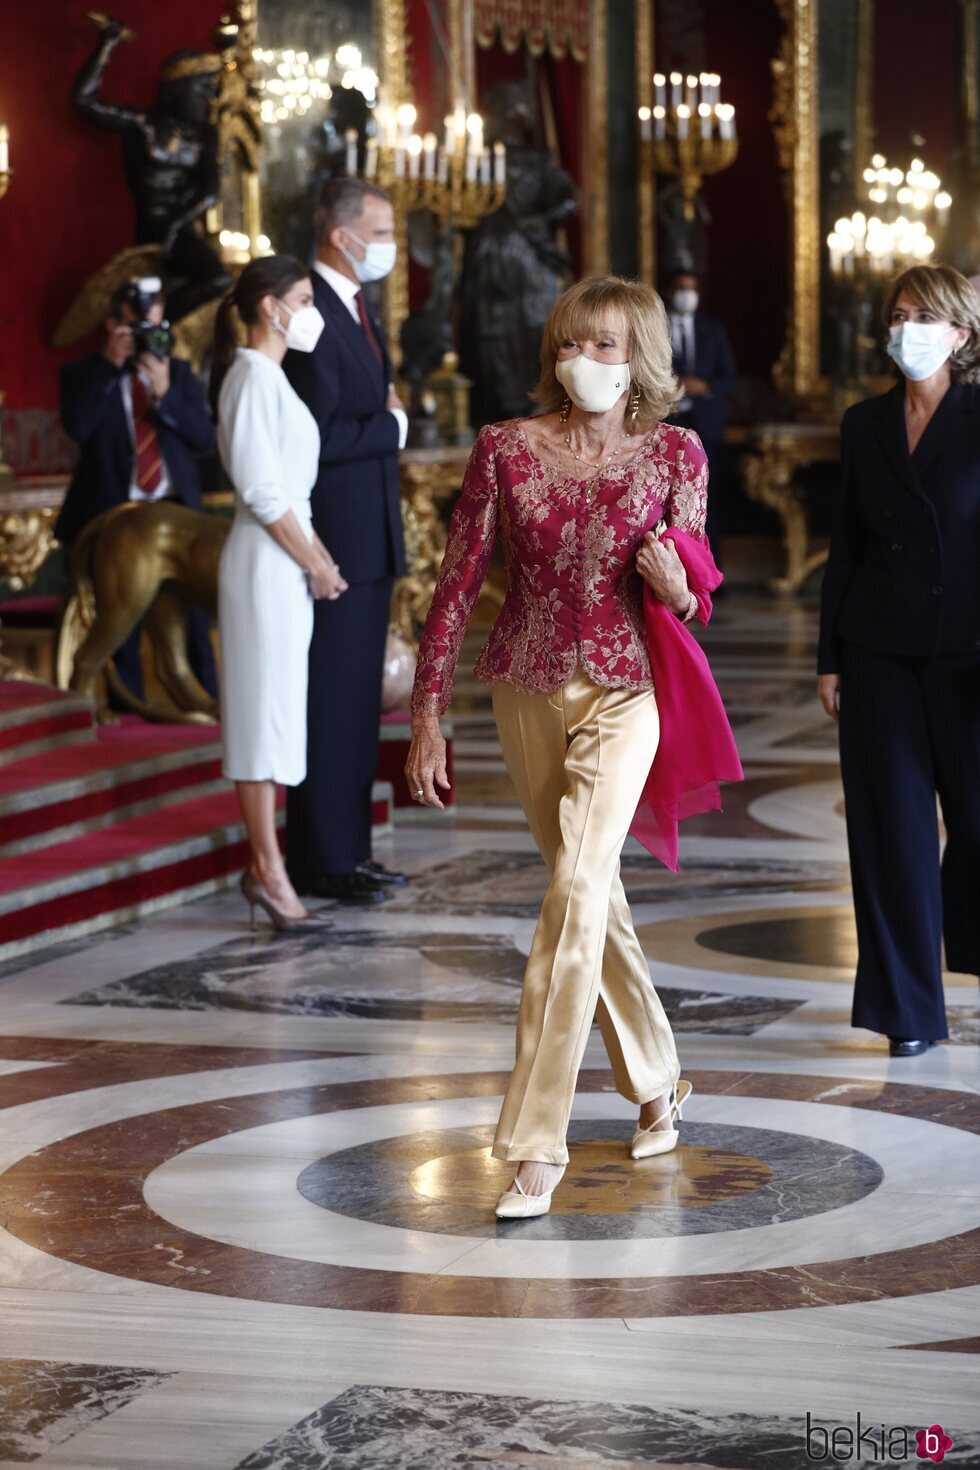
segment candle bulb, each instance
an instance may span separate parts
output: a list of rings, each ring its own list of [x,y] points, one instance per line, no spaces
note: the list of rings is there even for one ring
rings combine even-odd
[[[638,109],[638,116],[640,124],[640,133],[642,141],[647,142],[651,140],[652,134],[652,111],[649,107],[643,106]]]
[[[376,176],[378,161],[378,143],[377,138],[372,136],[368,138],[367,142],[365,164],[365,178],[372,179]]]
[[[394,172],[396,178],[403,178],[405,174],[405,149],[400,140],[396,145],[394,152]]]
[[[698,104],[698,78],[693,75],[688,75],[686,79],[686,84],[687,94],[685,98],[686,105],[689,107],[692,113],[696,112]]]
[[[356,129],[348,129],[345,134],[346,150],[346,172],[349,177],[354,177],[357,173],[358,151],[358,134]]]
[[[664,140],[666,136],[666,106],[658,106],[653,109],[654,133],[655,140]]]
[[[10,172],[9,163],[9,128],[5,125],[0,125],[0,173],[6,174]]]
[[[491,156],[489,148],[484,148],[480,158],[480,166],[479,173],[481,185],[489,186],[491,179]]]
[[[451,115],[447,115],[444,120],[444,151],[446,155],[451,156],[455,151],[456,136],[454,125],[454,120]]]
[[[433,180],[435,176],[436,153],[438,144],[436,134],[430,131],[426,133],[423,140],[424,160],[423,174],[426,180]]]
[[[494,144],[494,182],[499,186],[504,184],[506,179],[506,149],[503,142],[499,141]]]
[[[408,140],[406,145],[408,157],[408,175],[411,180],[418,180],[420,175],[420,165],[423,146],[422,138],[417,134],[412,134]]]
[[[444,185],[448,184],[450,163],[450,153],[444,149],[439,156],[437,174],[438,180],[440,184]]]
[[[688,138],[689,132],[690,108],[684,104],[680,104],[677,109],[677,136],[679,140],[684,140]]]
[[[671,97],[670,104],[672,108],[678,107],[682,101],[682,88],[683,78],[681,74],[677,72],[670,73]]]
[[[702,102],[698,108],[698,112],[701,122],[701,138],[704,140],[710,140],[712,135],[712,108],[708,103]]]
[[[478,159],[483,151],[483,120],[479,114],[473,113],[467,119],[466,126],[469,137],[469,151],[472,156]]]
[[[656,73],[653,78],[655,90],[655,104],[658,106],[666,106],[666,78],[664,74]]]
[[[467,183],[475,183],[477,175],[477,155],[471,150],[467,153],[466,160],[466,166],[465,177]]]
[[[735,138],[734,108],[729,104],[719,104],[715,109],[719,124],[720,135],[722,139],[731,139]]]

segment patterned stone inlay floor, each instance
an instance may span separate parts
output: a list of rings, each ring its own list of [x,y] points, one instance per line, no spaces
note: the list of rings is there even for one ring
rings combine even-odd
[[[878,1187],[884,1175],[878,1163],[865,1154],[824,1140],[764,1129],[683,1122],[681,1144],[670,1154],[636,1163],[627,1156],[633,1126],[625,1121],[574,1119],[569,1127],[570,1163],[549,1215],[519,1224],[521,1239],[618,1239],[703,1234],[744,1229],[804,1218],[857,1201]],[[305,1168],[296,1185],[308,1200],[334,1212],[400,1228],[487,1238],[516,1231],[492,1218],[492,1206],[512,1176],[514,1167],[489,1157],[493,1128],[474,1127],[396,1137],[334,1153]]]
[[[0,1362],[0,1461],[31,1463],[94,1423],[111,1415],[140,1394],[162,1383],[172,1375],[143,1369],[102,1365],[10,1359]]]
[[[315,934],[268,940],[245,937],[223,943],[191,960],[164,964],[72,997],[61,1004],[193,1011],[226,1009],[330,1018],[337,1016],[398,1020],[515,1021],[526,958],[509,937],[462,930],[401,932],[353,928],[332,931],[327,941]],[[662,987],[658,990],[675,1031],[747,1036],[794,1011],[800,1003],[791,999]]]
[[[802,1470],[808,1463],[805,1393],[798,1419],[757,1414],[667,1410],[640,1404],[583,1404],[501,1396],[356,1386],[323,1406],[241,1462],[235,1470],[522,1470],[734,1470]],[[949,1470],[980,1470],[980,1435],[946,1425],[956,1449]],[[915,1464],[915,1425],[867,1425],[879,1435],[883,1429],[897,1449],[903,1432]],[[820,1430],[837,1426],[817,1420],[810,1447],[821,1449]]]

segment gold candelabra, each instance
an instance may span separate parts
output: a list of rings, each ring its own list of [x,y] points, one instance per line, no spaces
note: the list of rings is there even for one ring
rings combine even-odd
[[[381,92],[374,116],[375,130],[366,140],[363,170],[359,171],[358,133],[350,129],[346,135],[346,172],[351,177],[358,175],[386,190],[400,216],[422,209],[431,210],[445,227],[469,229],[502,204],[506,193],[506,151],[503,142],[495,143],[492,150],[484,144],[484,120],[476,113],[467,114],[460,104],[446,120],[442,144],[432,131],[423,136],[414,131],[417,113],[411,102],[392,108]]]
[[[717,74],[703,72],[698,77],[674,72],[669,77],[659,73],[654,76],[655,106],[638,108],[641,147],[654,171],[676,175],[681,188],[684,218],[690,222],[696,218],[695,200],[704,179],[725,169],[736,160],[738,149],[734,106],[720,102],[721,77]]]
[[[831,274],[837,279],[873,277],[883,278],[908,265],[930,261],[946,227],[953,200],[936,174],[928,170],[920,158],[913,159],[907,171],[889,168],[884,155],[876,154],[862,176],[867,187],[867,203],[848,218],[840,218],[827,238]]]

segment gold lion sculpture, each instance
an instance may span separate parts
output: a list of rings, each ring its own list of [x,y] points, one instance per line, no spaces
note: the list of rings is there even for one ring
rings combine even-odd
[[[65,613],[58,653],[59,682],[97,703],[99,680],[103,672],[114,695],[143,718],[190,723],[215,723],[219,705],[197,681],[188,660],[186,619],[189,602],[216,616],[219,560],[231,526],[231,521],[166,500],[150,504],[122,504],[101,514],[86,527],[70,551],[70,568],[74,594]],[[111,662],[113,654],[141,621],[153,646],[158,677],[177,710],[161,708],[138,699],[121,682]]]

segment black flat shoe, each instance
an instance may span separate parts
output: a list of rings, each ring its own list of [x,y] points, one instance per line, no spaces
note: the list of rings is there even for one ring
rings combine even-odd
[[[920,1055],[936,1044],[936,1041],[907,1038],[889,1037],[889,1052],[891,1057],[906,1057]]]
[[[339,903],[349,905],[376,905],[384,902],[386,898],[385,885],[372,875],[361,870],[343,874],[323,874],[297,881],[294,885],[301,896],[310,896],[334,900]]]
[[[372,860],[368,860],[358,866],[355,871],[360,874],[364,874],[381,883],[393,886],[402,886],[408,883],[408,876],[404,873],[388,870],[379,862]]]

